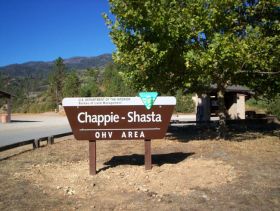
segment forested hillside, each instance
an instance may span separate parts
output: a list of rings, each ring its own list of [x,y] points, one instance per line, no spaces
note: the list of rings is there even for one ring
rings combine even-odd
[[[54,108],[54,104],[49,100],[51,76],[55,68],[55,64],[56,60],[51,62],[29,62],[22,64],[14,64],[3,67],[0,67],[0,90],[6,91],[14,95],[13,106],[14,111],[19,112],[39,112],[49,110]],[[87,69],[94,69],[98,72],[102,72],[107,64],[112,63],[112,58],[111,54],[105,54],[100,56],[92,57],[75,57],[68,59],[63,60],[64,67],[63,72],[64,70],[65,77],[60,78],[63,80],[68,79],[69,74],[77,73],[79,75],[79,79],[83,80],[84,75],[87,71]],[[36,107],[33,102],[39,102],[41,106],[34,109],[31,107]],[[0,102],[0,110],[3,103]]]
[[[54,111],[61,102],[64,97],[86,97],[117,96],[136,96],[139,90],[135,90],[132,86],[131,81],[126,81],[124,76],[125,66],[116,65],[112,61],[111,56],[103,55],[92,59],[88,59],[81,57],[77,57],[65,60],[59,58],[55,61],[51,63],[39,63],[33,62],[20,65],[11,65],[4,68],[4,71],[0,71],[0,90],[7,91],[15,96],[13,100],[13,111],[23,113],[29,112],[34,113],[50,111]],[[182,90],[178,90],[177,95],[178,105],[176,109],[177,112],[194,112],[194,105],[191,99],[191,95],[184,95]],[[16,67],[20,69],[12,69],[8,75],[7,72],[11,67]],[[164,95],[171,93],[160,93]],[[28,65],[30,69],[25,69]],[[1,110],[1,101],[0,108]]]

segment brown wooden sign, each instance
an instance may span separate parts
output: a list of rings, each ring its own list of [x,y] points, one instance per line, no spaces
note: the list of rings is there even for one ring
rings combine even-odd
[[[98,97],[96,98],[65,98],[63,101],[63,105],[68,119],[74,135],[77,140],[113,140],[148,139],[159,139],[164,137],[167,130],[176,101],[175,97],[157,97],[153,106],[149,109],[146,108],[140,97]]]
[[[63,105],[68,119],[74,135],[77,140],[89,140],[89,166],[91,175],[96,175],[96,140],[122,140],[141,139],[145,140],[145,169],[148,170],[152,168],[151,153],[151,139],[159,139],[164,137],[168,127],[174,107],[176,103],[176,98],[172,97],[156,97],[154,102],[151,97],[144,100],[139,97],[95,97],[91,98],[67,98],[63,99]]]

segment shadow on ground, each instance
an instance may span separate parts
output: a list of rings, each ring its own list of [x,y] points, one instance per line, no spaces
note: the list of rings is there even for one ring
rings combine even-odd
[[[0,162],[3,161],[7,160],[22,154],[30,151],[33,151],[33,149],[27,149],[23,150],[19,152],[14,153],[10,155],[4,156],[6,157],[1,157],[0,160]]]
[[[101,168],[98,172],[107,170],[107,169],[116,167],[122,165],[136,165],[141,166],[139,165],[144,165],[144,155],[134,154],[131,155],[117,156],[112,157],[112,159],[104,163],[105,167]],[[164,164],[176,164],[182,161],[196,153],[190,152],[192,153],[176,152],[175,153],[161,154],[152,155],[152,164],[155,165],[160,166]]]
[[[264,119],[260,120],[255,120],[249,119],[251,120],[232,120],[227,122],[228,128],[227,135],[226,139],[230,141],[241,141],[251,139],[255,139],[263,135],[280,137],[280,124],[276,122],[272,121],[268,121]],[[178,140],[182,142],[186,142],[194,140],[212,140],[218,138],[218,134],[217,130],[218,122],[212,122],[207,124],[206,123],[198,125],[174,126],[170,126],[167,133],[166,138],[170,140]]]

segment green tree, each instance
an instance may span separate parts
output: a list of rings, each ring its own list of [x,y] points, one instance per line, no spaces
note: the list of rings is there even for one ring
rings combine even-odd
[[[0,90],[3,90],[4,88],[4,77],[2,73],[0,73]]]
[[[105,96],[131,96],[135,95],[135,91],[123,80],[122,73],[120,66],[114,64],[110,64],[105,67],[103,78],[103,86],[105,90],[104,93]]]
[[[49,78],[49,95],[52,96],[52,100],[54,101],[57,106],[57,109],[62,100],[63,96],[63,83],[64,83],[66,67],[65,68],[64,60],[61,57],[57,58],[55,62],[53,71],[50,73]]]
[[[181,113],[191,113],[195,111],[195,105],[193,100],[192,99],[192,94],[184,94],[182,90],[178,90],[176,94],[176,106],[175,108],[176,112]]]
[[[274,94],[278,92],[280,87],[279,64],[279,32],[280,28],[279,21],[279,1],[275,0],[260,1],[256,0],[247,1],[237,0],[157,0],[132,1],[110,0],[111,11],[115,16],[115,21],[110,20],[106,14],[104,16],[111,31],[110,35],[117,48],[116,53],[112,56],[115,62],[125,65],[129,71],[126,73],[126,77],[133,82],[137,89],[143,88],[165,92],[169,91],[174,94],[177,89],[187,88],[196,92],[202,92],[215,83],[218,89],[218,100],[220,125],[219,136],[224,138],[226,129],[226,111],[224,101],[225,87],[234,84],[246,85],[258,89],[260,94]]]
[[[99,86],[100,86],[99,81],[99,71],[91,68],[88,68],[82,80],[80,91],[80,96],[85,97],[101,97],[103,94]]]
[[[80,82],[76,72],[74,71],[70,72],[72,73],[67,74],[65,80],[63,84],[63,96],[66,97],[77,97],[79,96],[80,88]]]
[[[4,91],[4,78],[2,73],[0,71],[0,91]],[[3,101],[5,100],[0,98],[0,111],[1,109],[1,108],[4,104],[5,102]]]
[[[268,112],[274,115],[276,115],[279,120],[280,120],[280,94],[278,94],[268,105]]]

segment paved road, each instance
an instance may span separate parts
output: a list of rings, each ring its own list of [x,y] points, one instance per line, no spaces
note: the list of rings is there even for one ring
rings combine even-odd
[[[23,141],[38,138],[54,135],[62,133],[70,132],[71,130],[70,126],[66,117],[56,114],[38,114],[34,115],[12,115],[12,122],[8,124],[0,124],[0,147],[3,146]]]
[[[196,125],[195,120],[196,122],[196,115],[194,114],[182,114],[178,115],[172,115],[171,122],[172,120],[176,121],[180,121],[177,123],[172,123],[173,126],[183,126],[192,125]],[[216,117],[211,117],[210,121],[216,121],[220,118]]]
[[[0,147],[3,146],[28,140],[33,139],[54,135],[63,133],[72,132],[66,116],[64,116],[52,113],[47,114],[21,115],[12,115],[12,123],[6,124],[0,124]],[[173,115],[171,120],[188,121],[195,121],[195,115],[190,114],[188,115]],[[195,125],[195,123],[184,123],[183,125]],[[182,126],[181,123],[171,124],[174,125],[178,125]]]

